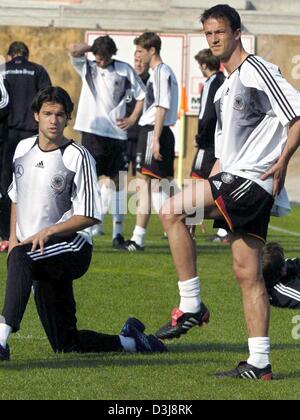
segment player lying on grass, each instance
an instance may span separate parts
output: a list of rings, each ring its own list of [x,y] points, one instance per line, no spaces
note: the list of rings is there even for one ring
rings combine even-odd
[[[11,233],[9,243],[8,269],[6,293],[0,324],[0,361],[9,360],[10,352],[7,342],[11,333],[18,332],[33,286],[36,304],[40,319],[54,352],[67,352],[89,353],[126,351],[157,352],[165,351],[164,345],[153,336],[145,336],[142,322],[132,318],[127,321],[119,335],[113,336],[105,335],[90,331],[77,331],[76,306],[73,290],[73,281],[83,276],[88,270],[92,255],[92,246],[90,237],[84,230],[100,221],[101,207],[97,189],[98,187],[94,161],[86,149],[65,138],[63,133],[73,110],[73,104],[67,92],[58,87],[48,87],[39,92],[33,103],[33,112],[39,127],[39,135],[20,142],[14,157],[14,177],[9,192],[12,202]]]
[[[263,274],[271,305],[277,307],[295,309],[300,309],[300,258],[289,259],[285,259],[283,248],[277,243],[268,243],[265,247],[263,253]]]

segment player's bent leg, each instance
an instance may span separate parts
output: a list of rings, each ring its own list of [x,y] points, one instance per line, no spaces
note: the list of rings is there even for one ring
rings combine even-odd
[[[195,246],[185,221],[187,215],[191,215],[199,210],[201,219],[205,215],[208,217],[219,216],[218,210],[215,207],[209,183],[205,181],[194,182],[182,192],[176,195],[165,204],[160,215],[164,228],[168,235],[171,250],[175,266],[180,280],[178,284],[181,298],[180,306],[172,311],[171,320],[157,331],[156,336],[161,339],[169,339],[178,338],[182,335],[186,334],[190,329],[196,326],[201,326],[209,321],[210,316],[209,311],[200,298],[200,280],[197,275],[196,262],[196,253]]]

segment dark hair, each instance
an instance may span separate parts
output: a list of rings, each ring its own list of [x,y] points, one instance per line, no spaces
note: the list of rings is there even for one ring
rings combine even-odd
[[[218,71],[220,68],[220,60],[218,57],[214,56],[211,50],[209,49],[203,49],[195,56],[195,60],[201,65],[206,64],[209,69],[213,71]]]
[[[8,55],[12,57],[18,56],[29,57],[29,49],[25,43],[21,42],[13,42],[9,47],[7,54]]]
[[[156,49],[157,54],[160,54],[161,49],[162,45],[161,39],[156,33],[152,32],[145,32],[134,40],[134,45],[140,46],[148,51],[152,48]]]
[[[53,87],[49,86],[40,90],[35,97],[32,104],[31,108],[33,113],[39,113],[44,103],[57,103],[63,105],[66,114],[69,121],[71,119],[71,115],[74,109],[74,105],[69,95],[65,90],[60,87]]]
[[[98,37],[94,42],[91,48],[91,52],[95,55],[99,55],[103,58],[108,59],[117,54],[117,49],[116,45],[114,41],[111,37],[107,36],[101,36],[103,37]]]
[[[237,30],[242,28],[241,18],[238,12],[233,8],[228,5],[224,4],[219,4],[209,9],[205,10],[201,17],[201,21],[203,25],[207,20],[211,18],[216,19],[226,19],[229,21],[232,31],[234,32]]]
[[[275,243],[267,243],[263,251],[263,274],[267,287],[272,287],[281,279],[282,269],[285,265],[284,250],[279,244],[274,242]]]

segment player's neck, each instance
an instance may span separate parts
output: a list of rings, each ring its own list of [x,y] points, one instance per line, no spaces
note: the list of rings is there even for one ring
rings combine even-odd
[[[151,69],[154,70],[158,65],[163,63],[163,62],[160,56],[158,55],[154,55],[152,59],[150,65]]]
[[[249,55],[250,54],[246,52],[242,46],[239,46],[233,53],[227,61],[221,61],[229,75],[233,73],[236,69],[240,67],[242,63],[246,60]]]
[[[61,147],[69,141],[63,136],[58,137],[55,139],[50,139],[41,133],[39,133],[39,147],[44,151],[50,151],[55,150]]]

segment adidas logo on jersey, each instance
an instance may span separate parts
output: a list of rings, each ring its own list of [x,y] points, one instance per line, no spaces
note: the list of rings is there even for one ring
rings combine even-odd
[[[222,182],[218,181],[213,181],[213,183],[217,189],[217,190],[221,190],[220,189],[222,185]]]
[[[44,169],[45,168],[44,165],[43,161],[39,162],[36,166],[36,168],[39,168]]]

